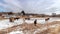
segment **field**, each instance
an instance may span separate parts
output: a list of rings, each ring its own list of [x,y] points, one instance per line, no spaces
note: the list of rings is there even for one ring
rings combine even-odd
[[[60,18],[56,17],[49,17],[51,18],[47,21],[45,21],[45,18],[40,18],[34,17],[36,18],[30,18],[30,20],[25,20],[25,22],[23,18],[20,18],[20,19],[13,21],[15,22],[9,22],[9,19],[4,19],[0,20],[0,34],[60,34],[59,31],[60,33]],[[34,23],[34,20],[37,19],[37,23],[35,27]]]

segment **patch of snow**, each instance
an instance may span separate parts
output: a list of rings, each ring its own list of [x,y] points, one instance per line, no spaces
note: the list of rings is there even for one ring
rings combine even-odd
[[[46,23],[45,20],[37,20],[37,23],[45,24]]]
[[[18,25],[23,23],[21,19],[17,20],[19,21],[9,22],[9,19],[4,19],[6,20],[0,20],[0,30],[3,29],[14,26],[14,25]]]
[[[34,20],[37,19],[37,23],[46,24],[44,23],[56,21],[60,21],[60,18],[51,18],[47,21],[45,21],[45,18],[29,18],[32,20],[25,20],[26,23],[34,23]]]
[[[45,23],[45,18],[30,18],[30,20],[25,20],[26,23],[34,23],[35,19],[37,19],[37,23],[45,24],[46,22]]]
[[[40,31],[40,29],[36,29],[33,34],[35,34]]]
[[[17,19],[19,20],[15,20],[14,23],[18,24],[22,24],[23,23],[23,19]]]
[[[51,19],[47,21],[51,22],[56,21],[60,21],[60,18],[49,18]]]
[[[34,20],[25,20],[25,22],[29,24],[34,23]]]
[[[34,19],[41,20],[46,19],[44,18],[30,18],[34,20],[36,20]]]
[[[59,24],[55,24],[55,25],[48,26],[50,27],[54,27],[59,26]]]
[[[14,31],[9,33],[7,34],[24,34],[23,31]]]

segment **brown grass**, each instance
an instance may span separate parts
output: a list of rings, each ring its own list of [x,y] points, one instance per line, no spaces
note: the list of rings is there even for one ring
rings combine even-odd
[[[24,23],[19,25],[14,26],[6,29],[2,29],[0,32],[0,34],[6,34],[12,31],[20,30],[21,31],[25,32],[25,30],[32,32],[31,34],[33,34],[36,29],[41,29],[45,27],[49,28],[48,29],[40,31],[39,31],[35,34],[49,34],[47,33],[52,34],[58,34],[60,31],[60,26],[58,25],[57,26],[53,28],[49,27],[50,26],[55,25],[56,24],[60,24],[60,21],[55,21],[55,22],[43,24],[37,24],[35,27],[33,23],[31,24]],[[22,29],[21,30],[21,28],[22,28]],[[52,33],[52,31],[53,31],[53,32]]]
[[[4,34],[7,33],[12,32],[10,31],[15,31],[20,28],[23,28],[19,30],[25,31],[23,30],[34,30],[41,27],[42,25],[41,24],[37,24],[37,26],[34,26],[34,24],[28,24],[24,23],[24,24],[17,25],[6,29],[2,29],[0,32],[0,34],[3,34],[4,31]]]

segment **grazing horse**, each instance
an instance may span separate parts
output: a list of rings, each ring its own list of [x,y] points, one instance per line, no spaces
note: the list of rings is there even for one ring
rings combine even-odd
[[[34,23],[35,27],[37,23],[37,20],[35,20]]]
[[[15,20],[18,19],[17,20],[21,18],[15,17],[17,18],[12,17],[10,19],[9,17],[10,22],[14,22],[14,20]]]
[[[47,21],[51,18],[46,18],[45,21]]]
[[[18,17],[14,18],[14,20],[18,19],[17,20],[21,18],[16,18]]]
[[[25,18],[25,20],[30,20],[30,18]]]

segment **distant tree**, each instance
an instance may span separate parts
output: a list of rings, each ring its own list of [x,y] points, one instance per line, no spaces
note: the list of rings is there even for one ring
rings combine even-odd
[[[20,12],[24,15],[25,15],[25,12],[24,11]]]

